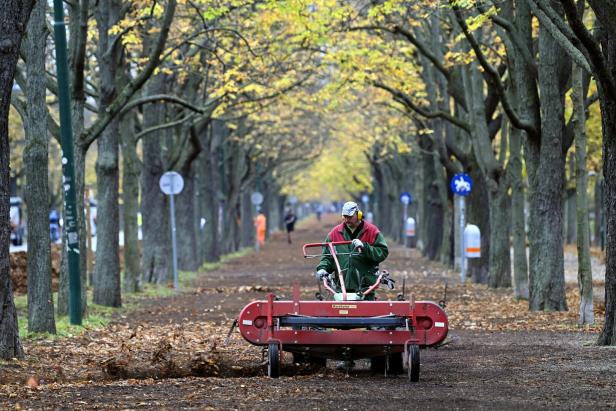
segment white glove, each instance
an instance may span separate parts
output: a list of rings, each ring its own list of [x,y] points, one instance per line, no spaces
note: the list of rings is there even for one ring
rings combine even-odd
[[[363,248],[363,246],[364,246],[362,241],[358,239],[353,239],[352,242],[353,248]]]
[[[385,285],[389,290],[393,290],[395,286],[395,280],[392,279],[388,277],[383,277],[381,280],[381,284]]]
[[[325,269],[320,269],[315,273],[315,278],[316,276],[317,280],[321,280],[326,277],[330,275],[329,274]]]

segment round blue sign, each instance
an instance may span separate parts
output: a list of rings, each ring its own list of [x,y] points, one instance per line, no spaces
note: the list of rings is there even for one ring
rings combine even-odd
[[[469,195],[472,189],[472,179],[468,174],[464,173],[459,173],[454,175],[450,183],[450,187],[453,193],[457,195],[464,196]]]
[[[411,203],[412,202],[412,198],[411,194],[407,192],[403,192],[400,196],[400,201],[405,205],[407,205]]]

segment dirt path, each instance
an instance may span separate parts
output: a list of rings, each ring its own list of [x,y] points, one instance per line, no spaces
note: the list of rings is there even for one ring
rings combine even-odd
[[[272,291],[282,298],[290,296],[292,283],[297,280],[302,286],[303,298],[311,298],[316,289],[313,276],[315,261],[305,261],[301,256],[301,243],[321,241],[333,221],[331,217],[324,222],[310,221],[301,223],[290,246],[284,235],[275,235],[260,252],[233,261],[218,270],[200,275],[195,290],[171,298],[147,300],[138,311],[118,320],[106,329],[59,341],[40,341],[26,343],[27,361],[0,365],[0,408],[165,409],[378,409],[608,409],[616,407],[615,349],[592,346],[599,326],[583,330],[576,328],[576,310],[566,313],[528,313],[524,302],[513,302],[509,290],[489,290],[483,286],[457,283],[457,275],[439,264],[422,260],[416,251],[393,246],[385,265],[399,284],[404,280],[417,299],[439,300],[444,297],[446,283],[450,331],[447,344],[439,349],[421,350],[421,382],[410,385],[405,377],[387,377],[371,374],[367,362],[360,362],[348,376],[329,363],[327,368],[311,369],[293,365],[287,354],[282,377],[276,380],[266,377],[261,350],[248,344],[235,331],[228,346],[223,344],[230,321],[245,304]],[[568,293],[569,307],[577,307],[576,290],[572,287]],[[29,375],[35,377],[36,384],[25,385]],[[396,293],[380,294],[384,298],[393,298]]]

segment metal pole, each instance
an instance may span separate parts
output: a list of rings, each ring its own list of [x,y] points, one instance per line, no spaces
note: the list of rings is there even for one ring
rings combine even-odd
[[[56,61],[58,85],[62,155],[64,206],[64,227],[67,251],[69,276],[69,315],[71,324],[78,325],[82,324],[81,301],[81,283],[79,257],[80,253],[76,212],[75,175],[74,168],[73,137],[71,118],[69,88],[68,67],[66,51],[66,33],[62,0],[54,0],[54,29],[56,48]]]
[[[464,238],[465,216],[465,196],[459,196],[460,227],[460,271],[460,279],[463,284],[466,276],[465,265],[466,260],[465,255]]]
[[[174,280],[174,289],[179,292],[179,280],[177,266],[176,238],[176,226],[175,219],[174,200],[174,196],[172,193],[170,196],[170,217],[171,221],[172,243],[173,274]],[[172,187],[174,187],[173,179],[172,177],[171,182]]]
[[[406,231],[407,227],[407,222],[408,214],[407,212],[408,204],[404,203],[403,206],[403,226],[402,224],[403,232],[403,242],[404,246],[407,246],[407,244],[410,240],[408,235]]]

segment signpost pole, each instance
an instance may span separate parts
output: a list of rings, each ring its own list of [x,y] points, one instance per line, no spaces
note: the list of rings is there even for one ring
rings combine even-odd
[[[402,227],[403,237],[403,242],[404,246],[410,245],[410,238],[407,233],[408,206],[412,202],[412,198],[411,194],[407,192],[403,192],[400,196],[400,200],[403,205],[403,222]]]
[[[403,230],[403,243],[406,248],[408,242],[410,241],[408,236],[406,232],[406,227],[408,215],[408,203],[405,202],[403,205],[403,222],[402,226]]]
[[[251,194],[251,202],[255,207],[255,217],[254,221],[255,229],[255,251],[259,253],[260,247],[260,240],[259,238],[260,234],[260,230],[264,236],[266,228],[266,224],[260,216],[260,212],[259,207],[262,203],[264,199],[262,193],[256,191]]]
[[[70,323],[74,325],[81,325],[82,321],[80,262],[80,255],[77,219],[77,205],[75,187],[73,134],[71,120],[68,65],[66,51],[66,32],[64,18],[63,2],[59,0],[54,0],[54,28],[56,47],[56,56],[60,119],[60,127],[62,154],[63,186],[64,200],[64,226],[68,263],[69,301],[69,313]]]
[[[472,190],[473,183],[471,177],[464,173],[459,173],[454,175],[450,182],[450,187],[452,191],[458,199],[459,219],[459,237],[460,267],[460,279],[463,284],[466,278],[466,263],[464,238],[465,222],[465,198]]]
[[[177,267],[177,259],[176,236],[175,208],[174,205],[174,194],[170,194],[170,216],[172,236],[172,253],[173,267],[174,287],[175,291],[179,291],[179,279]]]
[[[459,200],[459,210],[460,216],[459,220],[460,222],[459,231],[460,255],[460,280],[463,284],[465,282],[466,274],[466,263],[465,252],[464,239],[465,217],[465,196],[457,196]]]
[[[183,178],[179,173],[172,171],[167,171],[161,177],[159,183],[160,188],[163,193],[170,196],[170,216],[172,245],[172,262],[173,270],[174,288],[177,293],[179,290],[179,279],[177,265],[177,253],[176,230],[175,214],[174,195],[178,194],[182,191],[184,184]]]

